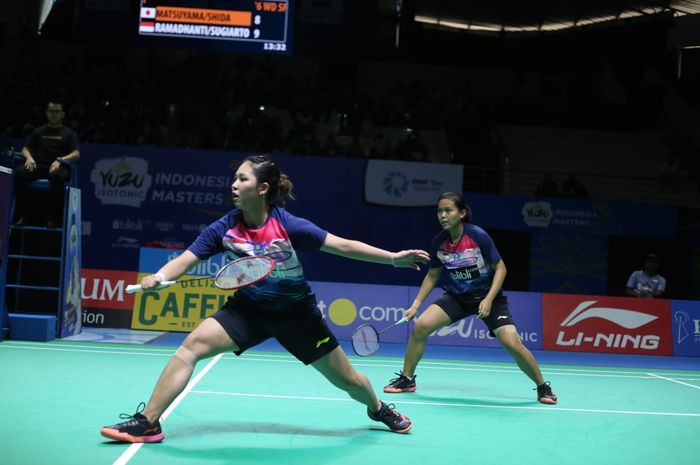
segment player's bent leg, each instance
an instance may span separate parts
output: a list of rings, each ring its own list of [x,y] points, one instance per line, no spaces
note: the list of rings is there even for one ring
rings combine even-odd
[[[539,367],[534,357],[528,348],[523,345],[521,340],[514,325],[507,325],[495,329],[494,333],[503,347],[514,359],[521,370],[536,384],[537,398],[539,402],[547,404],[557,404],[557,397],[553,392],[549,383],[544,380]]]
[[[420,316],[414,320],[415,324],[407,345],[404,360],[404,365],[401,373],[396,373],[397,377],[389,380],[389,384],[384,387],[382,391],[389,393],[416,392],[415,370],[425,351],[426,341],[429,334],[438,329],[451,323],[450,317],[438,306],[433,304],[429,306]]]
[[[160,442],[164,438],[159,421],[161,415],[174,400],[185,388],[198,361],[228,350],[238,350],[237,346],[218,322],[211,318],[207,318],[192,332],[186,338],[170,360],[162,372],[147,404],[141,403],[133,415],[122,414],[119,416],[127,421],[101,428],[100,432],[102,436],[118,441],[129,442]]]
[[[384,423],[392,432],[407,433],[413,427],[410,419],[396,411],[392,405],[388,405],[378,400],[368,379],[364,374],[355,370],[348,359],[342,348],[338,346],[320,359],[310,364],[335,386],[344,391],[353,399],[367,406],[367,414],[372,420]]]

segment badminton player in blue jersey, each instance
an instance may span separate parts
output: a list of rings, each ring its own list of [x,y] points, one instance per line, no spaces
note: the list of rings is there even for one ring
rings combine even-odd
[[[419,269],[419,264],[429,261],[428,253],[421,250],[405,250],[392,253],[361,242],[345,239],[329,233],[307,220],[294,216],[279,205],[292,196],[292,182],[268,156],[253,156],[245,159],[236,171],[232,187],[234,209],[204,230],[185,252],[165,265],[156,273],[143,278],[141,284],[144,289],[154,288],[162,281],[175,280],[200,261],[223,251],[232,258],[254,255],[271,254],[285,257],[268,277],[248,287],[239,289],[218,312],[202,321],[185,339],[161,374],[148,402],[123,422],[102,428],[100,434],[111,439],[128,442],[160,442],[164,438],[159,421],[160,417],[186,386],[198,361],[231,350],[238,355],[269,338],[273,337],[300,361],[315,368],[335,386],[347,392],[350,397],[366,406],[368,415],[372,420],[384,423],[392,432],[408,433],[412,426],[411,420],[377,398],[367,377],[355,370],[322,317],[311,289],[305,279],[296,251],[319,250],[348,258],[405,268]]]
[[[507,300],[501,290],[506,274],[506,267],[491,237],[481,228],[470,223],[471,211],[461,194],[453,192],[442,193],[438,200],[437,217],[443,230],[433,238],[430,249],[431,257],[428,270],[412,306],[403,313],[410,321],[416,317],[417,310],[439,281],[445,270],[444,294],[426,308],[416,321],[406,349],[403,370],[384,388],[384,392],[393,393],[412,392],[416,391],[415,370],[424,353],[427,337],[436,330],[472,315],[476,315],[485,322],[492,337],[496,337],[504,348],[515,360],[520,369],[536,384],[537,399],[544,404],[556,404],[557,398],[550,386],[543,378],[534,356],[521,342],[508,307]]]

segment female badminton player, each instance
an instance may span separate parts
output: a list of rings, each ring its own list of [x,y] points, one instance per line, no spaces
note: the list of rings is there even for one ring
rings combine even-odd
[[[437,217],[443,230],[433,238],[430,249],[431,257],[427,274],[411,307],[403,313],[409,321],[416,317],[417,310],[439,281],[443,270],[447,271],[445,294],[429,305],[416,321],[406,349],[403,369],[383,390],[388,393],[414,392],[416,388],[415,370],[424,353],[427,335],[441,328],[474,314],[484,321],[492,337],[496,337],[504,348],[515,360],[520,369],[536,384],[537,399],[544,404],[556,404],[557,398],[550,386],[543,378],[534,356],[521,342],[508,307],[507,300],[501,289],[507,272],[506,267],[491,237],[481,228],[470,223],[471,211],[460,193],[446,192],[438,198]]]
[[[353,399],[365,405],[369,418],[384,424],[393,432],[408,433],[412,426],[411,420],[377,398],[367,377],[354,369],[318,310],[315,297],[305,279],[296,251],[317,249],[352,259],[415,269],[430,259],[426,251],[420,250],[405,250],[392,253],[361,242],[345,239],[329,233],[307,220],[295,216],[278,205],[288,198],[293,198],[291,181],[267,155],[247,157],[236,171],[231,189],[235,208],[205,229],[183,253],[165,265],[156,273],[143,278],[141,284],[144,290],[157,287],[161,281],[175,280],[197,263],[223,251],[234,257],[250,255],[283,255],[287,258],[276,264],[275,270],[264,279],[248,287],[239,289],[218,312],[202,321],[184,340],[162,372],[147,403],[139,405],[135,414],[127,416],[126,421],[100,429],[102,435],[114,440],[129,442],[161,442],[164,437],[159,420],[167,408],[185,388],[198,361],[230,350],[239,355],[272,336],[300,361],[315,368],[335,386],[345,391]]]

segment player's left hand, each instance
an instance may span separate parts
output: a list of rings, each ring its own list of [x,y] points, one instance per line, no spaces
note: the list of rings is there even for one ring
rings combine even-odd
[[[49,168],[49,172],[52,173],[60,168],[60,163],[56,160],[52,162]]]
[[[392,265],[397,268],[412,268],[416,270],[420,270],[420,264],[429,262],[430,257],[427,251],[417,249],[412,249],[408,250],[404,250],[394,253],[392,257]]]

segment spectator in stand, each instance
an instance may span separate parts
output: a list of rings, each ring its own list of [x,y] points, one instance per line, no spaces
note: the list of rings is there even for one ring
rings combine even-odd
[[[563,197],[578,198],[588,198],[589,194],[587,190],[577,179],[574,173],[570,173],[567,178],[562,185],[561,193]]]
[[[648,298],[659,298],[665,293],[666,287],[666,280],[658,273],[660,265],[658,257],[654,254],[650,252],[645,259],[643,270],[638,270],[633,272],[628,279],[626,287],[626,295],[635,297]]]
[[[550,172],[545,172],[541,181],[536,188],[534,195],[539,196],[552,197],[556,197],[560,195],[559,189]]]

